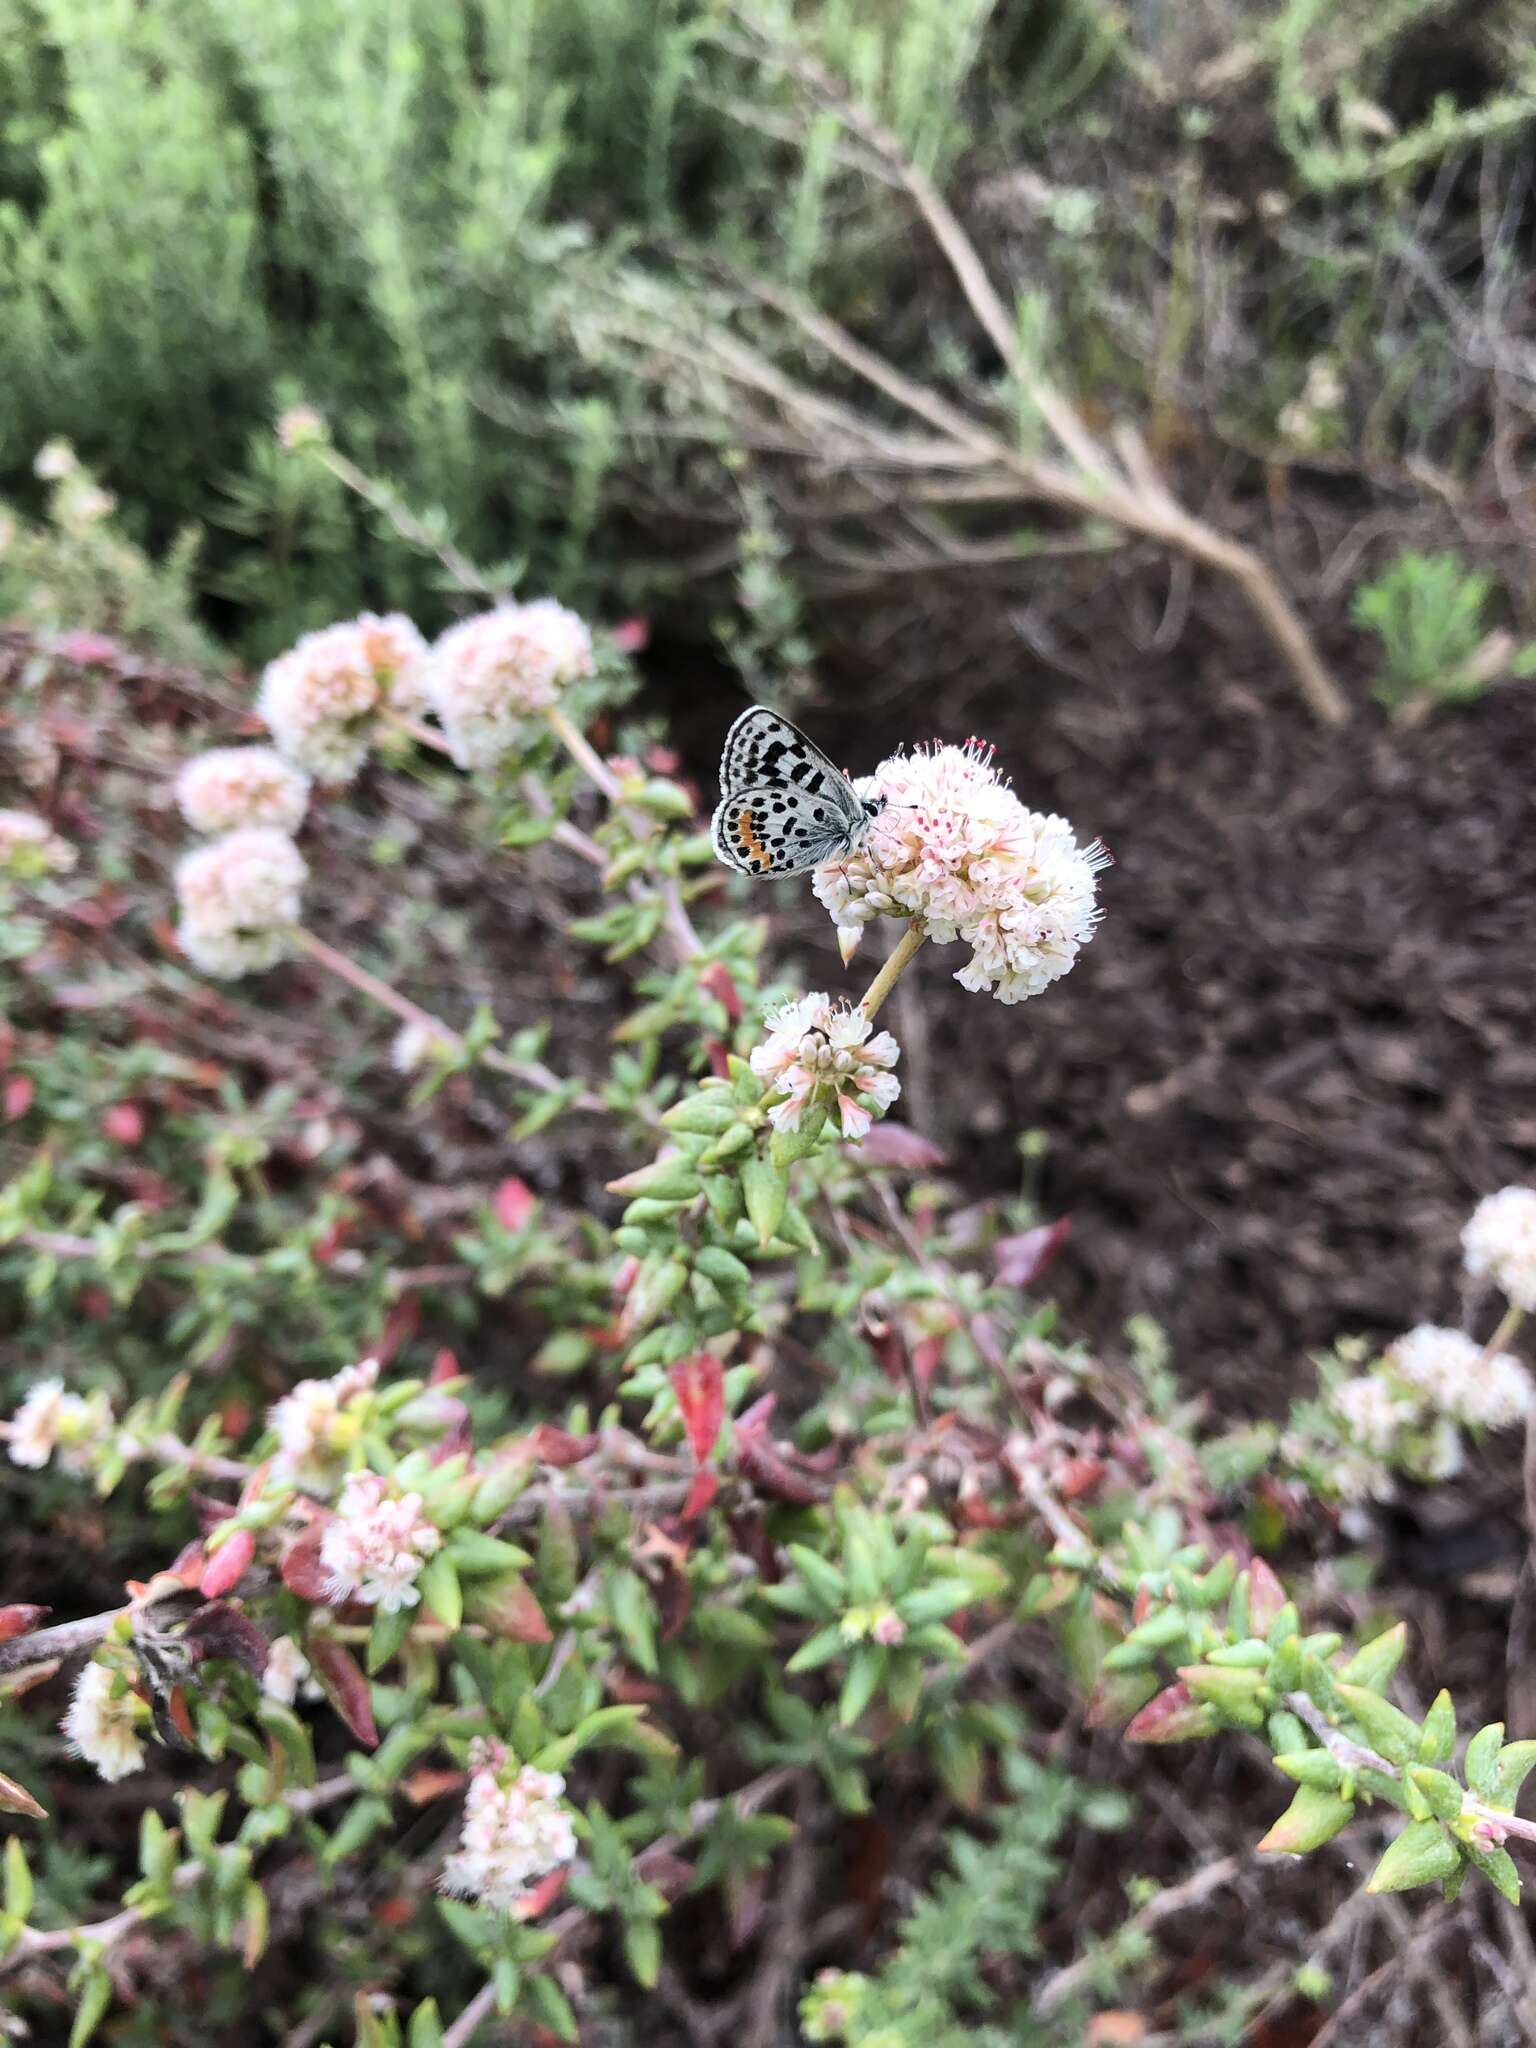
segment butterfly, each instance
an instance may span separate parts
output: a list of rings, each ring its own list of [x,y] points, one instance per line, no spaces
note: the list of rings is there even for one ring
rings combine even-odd
[[[885,805],[885,798],[862,799],[846,776],[793,724],[766,706],[756,705],[741,713],[726,736],[720,767],[721,799],[713,817],[712,834],[715,855],[728,866],[752,876],[786,877],[801,874],[856,851]]]

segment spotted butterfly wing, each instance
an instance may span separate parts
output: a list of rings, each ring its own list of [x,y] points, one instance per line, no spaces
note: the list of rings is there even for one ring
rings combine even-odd
[[[789,876],[805,872],[854,849],[866,829],[870,812],[844,775],[801,731],[768,707],[754,706],[741,714],[728,732],[722,755],[720,777],[722,797],[712,822],[715,853],[725,864],[751,875]]]
[[[825,806],[786,796],[781,785],[769,784],[734,792],[721,800],[713,819],[713,844],[717,857],[727,865],[752,876],[787,877],[807,872],[851,851],[859,835],[844,815]],[[858,823],[866,823],[861,809]]]

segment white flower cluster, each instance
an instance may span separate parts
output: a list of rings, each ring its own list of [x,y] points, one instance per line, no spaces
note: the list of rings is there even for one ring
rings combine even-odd
[[[862,925],[879,916],[919,920],[930,940],[964,942],[972,954],[955,978],[965,987],[1013,1004],[1039,993],[1070,969],[1098,920],[1095,876],[1109,858],[1097,843],[1082,847],[1065,819],[1029,811],[992,767],[991,750],[971,741],[963,748],[939,745],[892,757],[855,785],[861,796],[887,799],[858,852],[817,870],[812,887],[837,924],[845,959],[851,954]]]
[[[263,1694],[285,1705],[293,1705],[303,1684],[310,1678],[311,1666],[300,1647],[291,1636],[281,1635],[271,1643],[261,1679]]]
[[[1536,1313],[1536,1187],[1509,1186],[1479,1202],[1462,1234],[1465,1270],[1471,1277],[1489,1279],[1515,1308]]]
[[[279,1448],[270,1469],[274,1480],[302,1487],[324,1486],[334,1472],[336,1460],[349,1448],[357,1432],[337,1425],[351,1402],[375,1386],[380,1369],[378,1359],[367,1358],[326,1380],[301,1380],[268,1411],[268,1425],[278,1436]]]
[[[333,1596],[339,1600],[354,1598],[387,1613],[418,1604],[420,1596],[414,1582],[427,1558],[441,1547],[441,1534],[423,1513],[421,1495],[414,1493],[392,1496],[384,1479],[371,1472],[354,1472],[347,1477],[334,1517],[326,1525],[319,1552]]]
[[[1536,1402],[1536,1386],[1526,1368],[1509,1353],[1490,1353],[1461,1331],[1422,1324],[1398,1339],[1388,1350],[1385,1361],[1392,1372],[1438,1413],[1467,1426],[1496,1429],[1509,1427],[1525,1419]]]
[[[44,819],[30,812],[0,808],[0,876],[21,881],[33,880],[46,873],[66,872],[76,864],[76,850],[53,830]]]
[[[92,1449],[104,1440],[111,1426],[110,1406],[102,1393],[86,1397],[67,1392],[61,1379],[51,1378],[37,1382],[30,1390],[8,1425],[8,1455],[12,1463],[28,1469],[44,1469],[57,1449],[62,1468],[76,1475],[89,1469]]]
[[[104,1781],[115,1782],[145,1767],[145,1752],[137,1730],[149,1720],[149,1708],[128,1689],[125,1680],[106,1665],[93,1660],[82,1669],[61,1726],[69,1750],[93,1766]]]
[[[288,929],[299,920],[301,891],[308,873],[305,862],[288,835],[272,826],[250,826],[231,832],[183,856],[176,869],[176,886],[181,915],[177,936],[183,951],[201,971],[223,978],[272,966],[283,954]]]
[[[256,706],[281,754],[322,781],[347,782],[359,771],[375,733],[375,714],[384,706],[407,714],[423,708],[422,666],[428,649],[417,628],[403,614],[367,615],[304,635],[291,650],[270,664],[263,675]]]
[[[577,1844],[570,1813],[559,1803],[565,1790],[563,1776],[524,1766],[503,1786],[495,1769],[488,1764],[474,1771],[467,1792],[459,1849],[446,1858],[441,1882],[444,1891],[477,1899],[494,1910],[511,1912],[534,1884],[575,1857]]]
[[[838,1111],[843,1137],[859,1141],[869,1132],[873,1115],[883,1115],[900,1094],[900,1084],[891,1071],[900,1055],[898,1045],[889,1032],[873,1033],[872,1022],[857,1009],[834,1003],[826,993],[813,992],[782,1008],[768,1019],[769,1035],[749,1056],[753,1073],[785,1098],[769,1110],[769,1120],[778,1131],[797,1131],[807,1109],[814,1104]]]
[[[522,604],[508,604],[466,620],[445,632],[433,647],[425,675],[425,692],[443,727],[454,761],[464,769],[487,769],[518,745],[528,721],[555,704],[563,687],[594,672],[592,643],[587,627],[577,615],[549,598]]]
[[[251,826],[271,827],[287,835],[296,832],[304,817],[310,790],[309,778],[270,747],[253,746],[212,749],[187,762],[176,779],[175,794],[182,814],[193,830],[209,835]]]
[[[444,1032],[425,1022],[406,1022],[400,1029],[392,1043],[390,1055],[391,1064],[401,1074],[409,1075],[432,1062],[436,1056],[454,1051],[454,1041]]]

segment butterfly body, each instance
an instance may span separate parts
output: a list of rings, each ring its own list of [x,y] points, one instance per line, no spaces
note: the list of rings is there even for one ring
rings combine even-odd
[[[785,877],[801,874],[856,852],[886,800],[862,798],[845,775],[791,722],[764,706],[753,706],[739,716],[726,736],[720,768],[721,799],[713,818],[712,835],[715,854],[726,865],[754,877]]]

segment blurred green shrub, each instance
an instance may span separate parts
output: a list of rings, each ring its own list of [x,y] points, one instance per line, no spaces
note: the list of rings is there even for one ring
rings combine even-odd
[[[1536,674],[1536,642],[1517,649],[1511,635],[1487,630],[1486,611],[1494,590],[1493,577],[1468,567],[1453,554],[1404,550],[1380,575],[1356,589],[1351,612],[1355,623],[1377,637],[1384,663],[1373,694],[1399,717],[1420,716],[1435,704],[1475,701],[1500,674]]]
[[[390,538],[358,533],[357,513],[282,462],[269,434],[274,412],[302,397],[321,407],[347,445],[423,505],[443,507],[471,553],[523,559],[578,599],[593,595],[589,543],[616,445],[613,411],[548,310],[550,288],[581,247],[618,247],[638,232],[684,233],[780,268],[781,227],[763,220],[763,194],[782,190],[773,104],[790,91],[783,80],[754,74],[744,108],[740,63],[703,37],[718,10],[677,0],[507,0],[442,7],[429,0],[234,0],[214,11],[184,0],[0,0],[0,93],[8,112],[0,153],[0,492],[17,492],[41,443],[65,431],[120,498],[134,537],[157,548],[190,521],[213,520],[208,576],[236,638],[260,658],[342,609],[382,597],[434,612],[427,573]],[[975,60],[991,0],[926,0],[893,13],[873,0],[839,0],[817,19],[816,39],[929,170],[944,170],[964,137],[958,90]],[[802,277],[831,239],[822,219],[831,136],[817,134],[805,152],[781,259]],[[533,426],[523,437],[487,432],[475,400],[490,386],[515,394]]]

